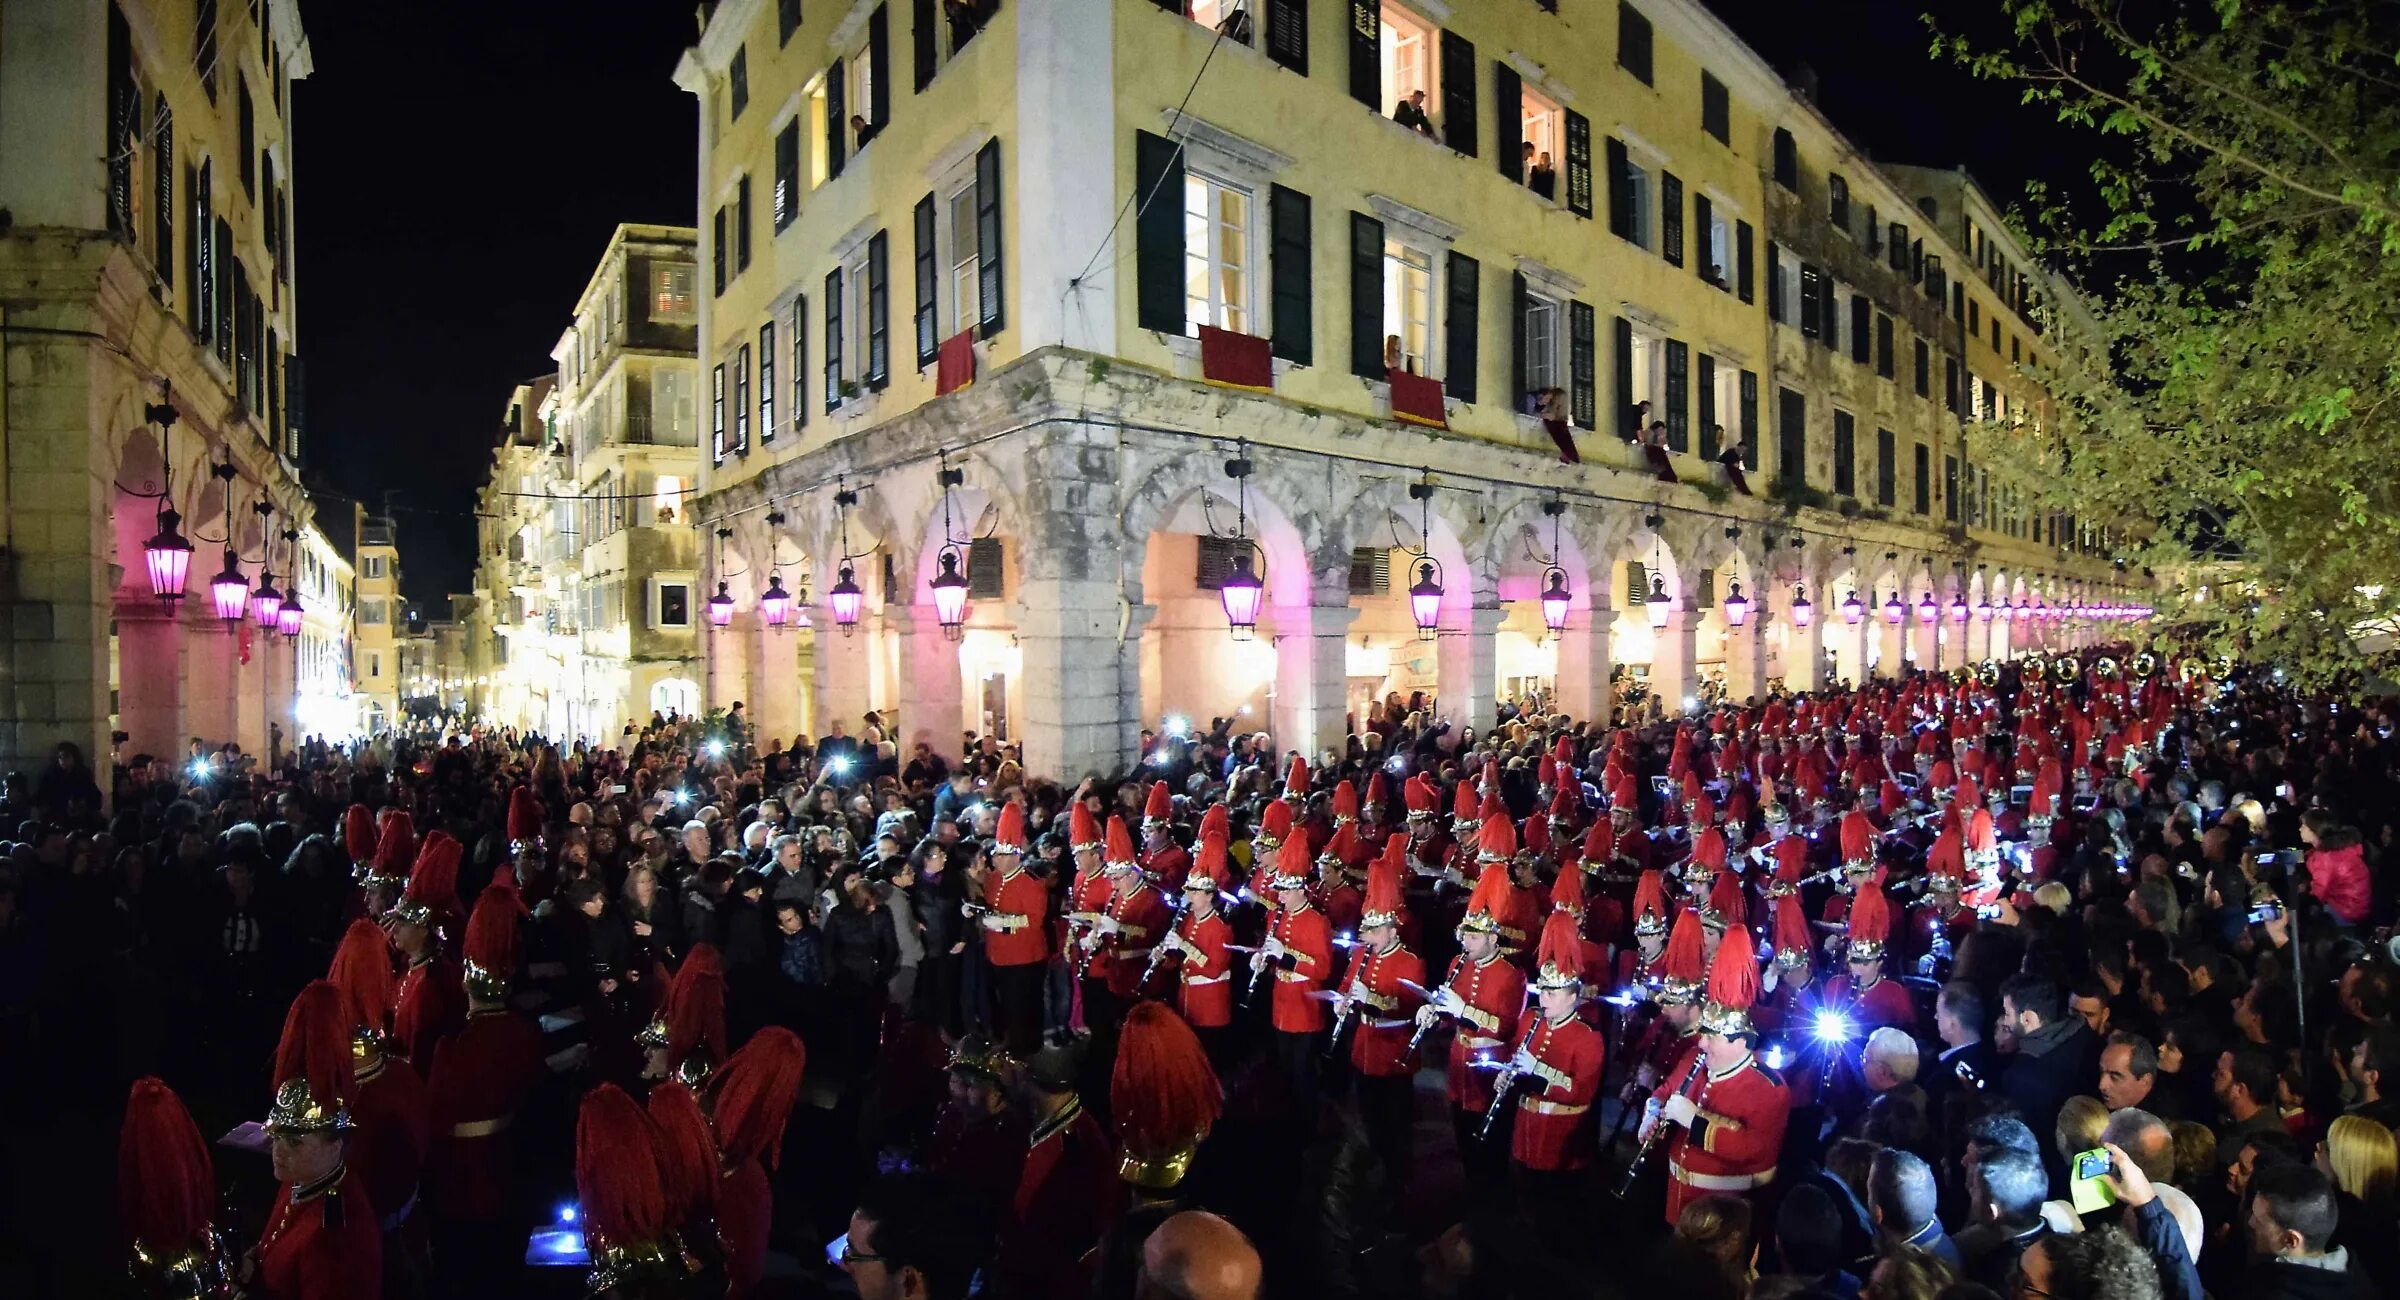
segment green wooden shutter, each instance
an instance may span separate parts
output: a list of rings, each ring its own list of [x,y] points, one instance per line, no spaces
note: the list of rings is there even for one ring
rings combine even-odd
[[[1754,471],[1758,468],[1757,435],[1758,377],[1754,372],[1743,370],[1739,378],[1739,429],[1742,440],[1744,469]]]
[[[1672,174],[1661,171],[1660,177],[1661,255],[1669,265],[1680,267],[1685,264],[1684,189],[1681,180]]]
[[[844,271],[838,267],[828,272],[825,282],[825,319],[824,336],[825,406],[828,411],[836,409],[843,400],[843,323]]]
[[[1605,161],[1608,201],[1608,224],[1611,232],[1621,238],[1631,240],[1635,234],[1632,189],[1627,148],[1621,140],[1610,136],[1605,143]]]
[[[1574,301],[1570,306],[1570,332],[1571,412],[1574,425],[1588,431],[1597,429],[1596,311],[1588,304]]]
[[[1380,0],[1349,0],[1350,93],[1352,97],[1377,113],[1383,113],[1381,79],[1381,15]]]
[[[1526,179],[1523,155],[1522,120],[1523,95],[1521,77],[1513,67],[1504,61],[1495,63],[1495,90],[1494,101],[1496,132],[1495,159],[1500,174],[1513,182],[1524,183]]]
[[[845,104],[846,86],[843,61],[837,57],[829,65],[825,75],[827,115],[824,145],[826,152],[828,178],[838,177],[843,169],[848,128],[847,123],[848,112]]]
[[[1644,431],[1637,422],[1634,405],[1638,397],[1634,392],[1632,349],[1633,339],[1631,323],[1625,318],[1617,316],[1614,320],[1614,362],[1615,386],[1613,395],[1617,412],[1617,429],[1620,436],[1630,439],[1638,439]]]
[[[1665,391],[1667,435],[1668,446],[1671,451],[1682,453],[1690,450],[1689,349],[1684,341],[1669,339],[1665,345]]]
[[[1165,138],[1142,132],[1137,133],[1136,201],[1143,205],[1137,217],[1138,322],[1141,328],[1176,336],[1186,331],[1184,165],[1180,147]]]
[[[1352,212],[1351,229],[1351,364],[1354,375],[1377,381],[1386,378],[1383,345],[1383,256],[1384,234],[1382,223],[1367,214]]]
[[[888,317],[888,240],[886,232],[879,230],[869,238],[867,270],[868,354],[866,360],[866,380],[869,386],[880,390],[889,383]]]
[[[1529,283],[1522,272],[1512,272],[1510,312],[1513,377],[1513,386],[1520,411],[1524,408],[1533,388],[1530,372],[1527,332],[1527,318],[1530,306]]]
[[[1452,250],[1448,255],[1445,325],[1445,393],[1469,405],[1478,401],[1480,270],[1477,260]]]
[[[1270,58],[1280,65],[1305,77],[1308,73],[1308,20],[1306,0],[1268,0],[1266,12],[1265,49]]]
[[[1573,214],[1589,219],[1594,215],[1590,124],[1586,117],[1570,109],[1564,111],[1566,126],[1566,174],[1568,207]]]
[[[869,15],[868,29],[869,43],[870,99],[867,115],[870,126],[879,130],[890,121],[890,56],[887,6],[879,5]]]
[[[1754,230],[1748,222],[1736,220],[1737,295],[1743,303],[1755,302],[1754,287]],[[1770,285],[1772,280],[1772,272],[1770,268]]]
[[[914,89],[920,94],[928,87],[937,70],[937,36],[939,16],[936,0],[914,0],[912,20],[912,39],[914,59]]]
[[[928,192],[915,207],[914,220],[916,294],[915,311],[916,364],[920,370],[934,363],[938,349],[937,288],[938,279],[936,241],[935,196]]]
[[[1313,250],[1312,205],[1309,196],[1277,184],[1270,190],[1270,272],[1272,279],[1271,351],[1274,356],[1302,366],[1313,364]]]
[[[1440,40],[1444,142],[1456,152],[1471,157],[1477,153],[1477,106],[1475,92],[1475,52],[1473,44],[1453,31],[1444,29]]]
[[[1711,275],[1713,257],[1717,256],[1713,241],[1713,204],[1705,192],[1693,191],[1693,222],[1696,251],[1691,263],[1698,274],[1705,280]],[[1714,265],[1714,273],[1721,282],[1725,275],[1725,267],[1720,263]]]
[[[1700,353],[1697,357],[1697,389],[1699,454],[1705,459],[1713,460],[1722,448],[1718,432],[1719,417],[1716,407],[1715,372],[1715,360],[1710,354]]]
[[[999,139],[988,140],[978,151],[976,216],[978,235],[978,330],[981,337],[989,339],[1005,328],[1003,185]],[[1174,206],[1181,208],[1179,196]]]

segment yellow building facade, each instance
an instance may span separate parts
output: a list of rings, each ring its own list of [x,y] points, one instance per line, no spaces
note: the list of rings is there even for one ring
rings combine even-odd
[[[273,731],[294,734],[297,695],[294,645],[253,620],[219,618],[209,587],[231,560],[246,587],[271,574],[279,592],[296,559],[282,535],[311,519],[297,476],[303,445],[296,333],[291,83],[313,71],[309,45],[293,0],[234,5],[194,0],[64,0],[0,8],[0,353],[0,676],[10,687],[0,711],[0,769],[35,770],[63,740],[102,760],[114,729],[128,734],[124,755],[180,753],[189,738],[265,754]],[[182,600],[154,595],[145,545],[171,532],[191,547]]]
[[[1423,689],[1458,723],[1488,726],[1503,698],[1590,717],[1630,685],[1669,708],[1716,688],[1740,696],[1982,658],[2096,634],[1981,607],[2101,596],[2116,575],[1970,492],[1960,431],[1983,390],[2015,391],[1985,318],[2026,357],[2035,302],[2056,297],[1960,174],[1875,168],[1698,4],[1446,4],[1436,0],[1275,0],[1190,6],[1123,0],[828,6],[727,0],[676,71],[699,103],[703,546],[725,621],[706,636],[705,697],[780,735],[881,709],[907,739],[954,749],[965,732],[1023,741],[1029,768],[1058,775],[1128,764],[1145,718],[1246,714],[1288,749],[1337,745],[1371,703]],[[1229,636],[1222,581],[1242,553],[1265,582],[1255,638]],[[1841,616],[1851,592],[1905,602],[1898,622]],[[1409,589],[1430,576],[1433,632],[1421,636]],[[1556,632],[1538,600],[1556,577],[1568,595]],[[940,601],[954,572],[969,597],[950,627]],[[807,595],[784,615],[767,591]]]

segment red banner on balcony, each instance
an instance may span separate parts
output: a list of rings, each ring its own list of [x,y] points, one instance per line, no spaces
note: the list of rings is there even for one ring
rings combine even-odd
[[[1399,420],[1427,427],[1447,429],[1443,387],[1439,380],[1413,374],[1397,368],[1387,369],[1393,417]]]
[[[970,385],[975,378],[974,329],[970,327],[955,334],[940,345],[936,366],[937,395],[946,394]]]
[[[1273,366],[1269,342],[1264,339],[1202,325],[1199,334],[1203,378],[1208,383],[1257,392],[1273,392]]]

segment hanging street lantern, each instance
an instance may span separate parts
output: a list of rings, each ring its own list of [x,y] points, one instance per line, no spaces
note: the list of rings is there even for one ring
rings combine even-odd
[[[1804,585],[1796,585],[1789,613],[1794,626],[1805,629],[1810,626],[1814,615],[1814,607],[1807,597]]]
[[[779,573],[771,573],[768,586],[760,597],[759,606],[763,617],[768,626],[779,628],[785,626],[789,620],[794,602],[788,590],[784,587]]]
[[[723,628],[730,626],[736,609],[736,601],[729,593],[729,582],[721,577],[716,585],[716,593],[705,602],[707,618],[712,627]],[[725,544],[733,532],[730,528],[720,526],[716,531],[717,547],[716,572],[724,574]]]
[[[852,635],[863,608],[863,591],[857,582],[853,565],[845,558],[837,572],[837,579],[828,592],[828,600],[834,621],[845,637]]]
[[[144,552],[151,593],[156,598],[171,604],[183,598],[195,548],[180,530],[181,516],[163,498],[156,517],[157,531],[145,544]]]
[[[1648,622],[1653,630],[1664,630],[1672,614],[1672,602],[1663,585],[1663,578],[1654,573],[1651,577],[1651,590],[1646,596],[1644,602]]]
[[[1566,574],[1562,568],[1554,565],[1547,570],[1544,588],[1540,596],[1544,622],[1551,636],[1555,637],[1566,628],[1572,598],[1566,584]]]
[[[1920,622],[1931,624],[1939,620],[1940,610],[1933,592],[1929,589],[1917,606]]]
[[[1842,613],[1847,623],[1854,625],[1861,623],[1865,615],[1865,605],[1854,588],[1847,595],[1841,604]]]
[[[1967,622],[1971,614],[1970,608],[1965,599],[1962,591],[1954,596],[1950,609],[1951,620],[1955,623],[1963,624]]]
[[[1902,600],[1900,592],[1896,589],[1883,606],[1884,621],[1889,625],[1898,626],[1905,619],[1906,607]]]
[[[1254,468],[1246,455],[1246,442],[1239,442],[1235,457],[1225,463],[1225,473],[1236,481],[1237,525],[1231,540],[1239,547],[1232,560],[1232,569],[1219,578],[1218,591],[1231,638],[1238,642],[1254,640],[1265,587],[1257,569],[1258,550],[1247,534],[1246,481]],[[1210,524],[1211,536],[1216,535],[1213,519]]]
[[[938,620],[946,638],[955,641],[962,639],[966,612],[969,583],[960,571],[960,556],[956,547],[945,545],[939,553],[937,574],[930,582]]]
[[[211,591],[216,617],[229,624],[238,623],[244,616],[250,587],[240,568],[238,554],[229,546],[225,552],[225,568],[211,580]]]
[[[1742,593],[1738,581],[1729,581],[1729,594],[1722,603],[1727,625],[1732,628],[1739,628],[1745,625],[1750,609],[1751,603]]]
[[[1419,481],[1408,486],[1408,497],[1420,503],[1420,548],[1410,548],[1402,541],[1397,548],[1409,554],[1417,568],[1417,579],[1408,589],[1410,612],[1420,640],[1431,641],[1437,638],[1441,606],[1445,592],[1440,562],[1431,555],[1430,506],[1435,490],[1429,469],[1423,469]]]
[[[277,627],[284,595],[272,585],[271,574],[263,571],[258,587],[250,594],[250,611],[253,622],[262,630],[272,631]]]
[[[1233,557],[1232,570],[1219,579],[1219,595],[1232,639],[1236,641],[1249,641],[1254,639],[1263,597],[1263,580],[1255,573],[1253,552],[1246,550]]]
[[[285,595],[277,611],[276,627],[288,639],[296,639],[303,629],[304,613],[298,588],[296,583],[293,589]]]

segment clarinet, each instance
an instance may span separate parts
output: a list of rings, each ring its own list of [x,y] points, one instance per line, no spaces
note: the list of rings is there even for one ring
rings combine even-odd
[[[1137,996],[1146,989],[1151,979],[1160,969],[1173,949],[1163,938],[1161,942],[1154,946],[1136,990]],[[1186,907],[1179,897],[1177,904],[1171,909],[1169,923],[1166,929],[1166,938],[1174,936],[1185,915]]]
[[[1531,1042],[1540,1025],[1540,1012],[1536,1009],[1516,1052],[1511,1056],[1510,1061],[1494,1084],[1492,1101],[1478,1134],[1479,1140],[1489,1138],[1505,1103],[1509,1101],[1521,1072],[1516,1061],[1530,1050]]]
[[[1422,1024],[1417,1027],[1400,1057],[1403,1062],[1416,1055],[1423,1042],[1440,1020],[1438,1012],[1433,1023]],[[1450,990],[1451,985],[1447,982],[1434,992],[1437,999],[1439,994]],[[1428,1003],[1434,1000],[1429,998]]]
[[[1630,1192],[1640,1171],[1671,1125],[1662,1116],[1654,1126],[1649,1137],[1638,1149],[1613,1192],[1616,1199],[1624,1200]],[[1668,1096],[1679,1095],[1705,1065],[1705,1055],[1696,1051],[1691,1065]]]
[[[1358,1017],[1358,998],[1354,996],[1344,996],[1342,1009],[1335,1021],[1324,1056],[1327,1061],[1337,1059],[1341,1042],[1345,1033]],[[1354,979],[1353,988],[1358,986]]]

